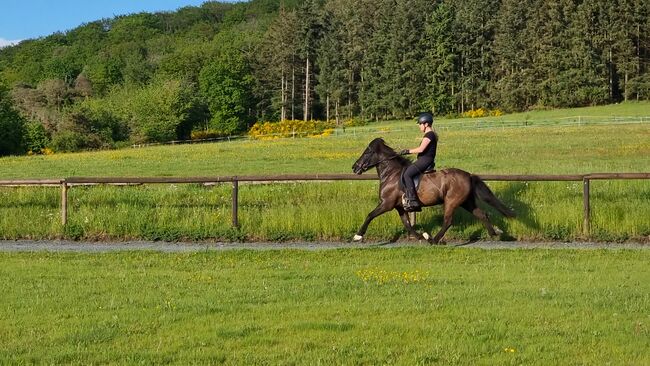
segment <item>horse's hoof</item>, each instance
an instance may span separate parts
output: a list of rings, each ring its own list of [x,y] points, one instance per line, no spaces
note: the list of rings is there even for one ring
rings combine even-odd
[[[363,240],[363,236],[356,234],[355,236],[354,234],[353,241],[358,242],[362,241]]]
[[[422,235],[425,240],[429,241],[431,237],[430,236],[428,233],[424,232],[423,233]]]
[[[433,238],[429,239],[428,240],[429,244],[432,245],[445,245],[445,242],[440,239],[436,240]]]

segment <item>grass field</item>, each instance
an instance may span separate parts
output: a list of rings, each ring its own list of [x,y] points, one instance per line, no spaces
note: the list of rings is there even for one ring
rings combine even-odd
[[[0,293],[0,364],[405,364],[486,365],[520,364],[533,365],[583,364],[642,365],[650,364],[650,271],[648,250],[483,250],[418,247],[410,248],[315,251],[237,251],[184,254],[166,254],[146,252],[96,254],[0,253]]]
[[[74,188],[70,191],[70,226],[64,231],[59,222],[59,191],[51,188],[0,188],[0,238],[133,238],[179,240],[348,240],[377,202],[377,182],[340,182],[300,184],[246,185],[240,187],[240,230],[230,229],[230,185],[208,188],[192,185]],[[312,173],[349,173],[353,164],[371,139],[381,135],[395,149],[418,145],[420,136],[413,122],[393,121],[345,131],[329,137],[212,143],[207,144],[166,146],[47,156],[0,158],[1,179],[85,176],[213,176]],[[578,174],[600,172],[650,172],[650,123],[565,126],[539,126],[496,128],[446,128],[460,121],[442,120],[437,123],[441,140],[438,152],[438,168],[457,167],[474,173],[539,174]],[[494,213],[494,220],[509,234],[504,238],[555,240],[582,240],[582,187],[580,183],[507,183],[491,182],[491,186],[498,196],[518,212],[518,219],[505,221]],[[592,183],[593,227],[591,240],[649,240],[650,234],[650,181],[599,181]],[[535,112],[499,117],[513,120],[546,121],[563,116],[642,116],[648,114],[650,103],[630,103],[589,109]],[[371,224],[366,239],[386,240],[404,232],[397,215],[390,213]],[[460,212],[446,238],[458,240],[482,238],[487,234],[471,217]],[[440,208],[426,210],[419,220],[422,230],[437,230],[441,219]],[[490,119],[480,122],[489,125]]]
[[[388,249],[369,244],[369,248],[319,251],[280,250],[260,251],[246,250],[173,254],[141,251],[96,254],[0,252],[0,364],[245,364],[556,365],[577,364],[650,365],[650,250],[488,250],[422,246]],[[377,200],[377,182],[367,181],[240,185],[240,230],[230,228],[231,186],[167,185],[74,187],[70,191],[70,224],[61,228],[58,188],[0,188],[0,238],[151,239],[178,240],[349,240]],[[346,173],[371,139],[382,135],[393,148],[414,147],[419,137],[411,122],[384,122],[325,138],[232,142],[0,159],[0,179],[79,176],[213,176],[303,173]],[[543,173],[650,172],[650,124],[474,128],[468,125],[448,127],[440,120],[439,166],[458,167],[477,173]],[[516,220],[505,220],[495,214],[492,219],[508,233],[505,239],[582,240],[581,183],[489,183],[498,196],[520,214]],[[595,240],[647,240],[650,236],[650,181],[597,181],[592,183],[592,235]],[[369,241],[384,241],[404,233],[397,215],[390,213],[372,223],[366,237]],[[457,240],[484,238],[486,231],[467,215],[459,212],[447,238]],[[594,114],[642,114],[650,104],[629,104],[588,110]],[[442,217],[437,207],[418,216],[419,229],[437,229]],[[554,111],[531,112],[530,121],[552,120]],[[572,109],[563,116],[586,114]]]

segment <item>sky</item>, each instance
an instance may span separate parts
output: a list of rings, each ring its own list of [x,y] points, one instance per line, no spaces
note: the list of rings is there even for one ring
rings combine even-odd
[[[105,18],[111,18],[115,16],[141,12],[172,11],[185,6],[195,6],[200,5],[208,0],[0,0],[0,47],[16,43],[22,40],[46,36],[58,31],[65,31],[75,28],[81,24]],[[224,2],[232,2],[232,0],[220,0]]]

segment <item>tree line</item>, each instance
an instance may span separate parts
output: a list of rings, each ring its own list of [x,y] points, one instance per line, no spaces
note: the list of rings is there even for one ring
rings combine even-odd
[[[581,106],[650,99],[650,2],[643,0],[254,0],[242,3],[207,2],[198,7],[186,7],[173,12],[131,14],[84,24],[74,29],[0,49],[0,155],[42,150],[47,147],[62,151],[113,147],[138,142],[159,142],[200,136],[214,136],[241,133],[257,121],[328,119],[337,121],[353,118],[372,120],[410,117],[424,110],[440,115],[453,115],[481,107],[508,111]]]

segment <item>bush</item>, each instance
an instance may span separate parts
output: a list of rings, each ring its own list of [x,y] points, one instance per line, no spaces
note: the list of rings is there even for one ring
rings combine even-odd
[[[50,139],[48,136],[44,126],[39,122],[30,122],[25,125],[25,135],[24,139],[28,154],[42,154],[46,152],[47,147],[50,143]]]
[[[500,109],[491,110],[484,108],[480,107],[482,108],[474,109],[465,112],[461,114],[461,117],[468,118],[478,118],[483,117],[494,116],[498,117],[503,115],[503,113]]]
[[[278,122],[259,122],[252,126],[248,133],[249,136],[255,139],[269,139],[291,137],[297,137],[318,136],[329,135],[334,127],[334,124],[330,122],[314,121],[285,120]]]
[[[357,117],[355,118],[351,118],[347,119],[343,122],[343,126],[346,127],[357,127],[364,126],[368,124],[367,120],[362,119],[362,118]]]
[[[54,135],[51,145],[54,150],[58,152],[72,152],[79,151],[88,147],[87,136],[81,133],[72,131],[68,131],[64,130]]]
[[[196,130],[191,132],[191,139],[194,140],[199,140],[212,139],[225,137],[230,135],[224,133],[221,131],[210,129],[206,129],[208,130]]]

